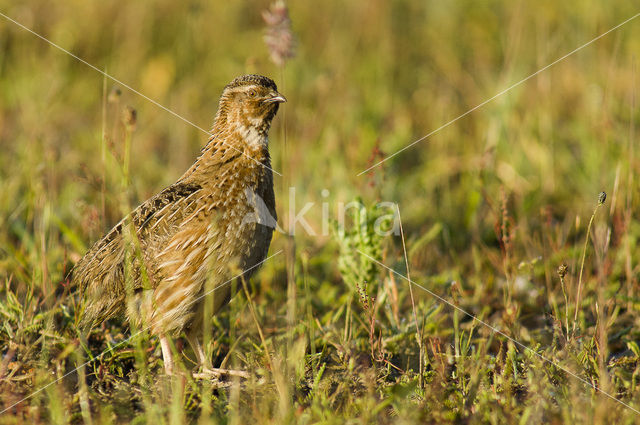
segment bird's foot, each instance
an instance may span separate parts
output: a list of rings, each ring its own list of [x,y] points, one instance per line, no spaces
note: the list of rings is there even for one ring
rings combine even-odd
[[[239,370],[226,369],[207,367],[198,368],[200,369],[192,374],[195,379],[211,379],[213,378],[218,379],[226,377],[239,377],[247,380],[250,376],[248,372]]]

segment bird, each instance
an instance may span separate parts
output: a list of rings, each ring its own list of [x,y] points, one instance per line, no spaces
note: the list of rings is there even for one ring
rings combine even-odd
[[[71,270],[71,282],[77,287],[81,298],[78,326],[85,334],[98,324],[118,315],[124,315],[131,325],[148,328],[160,341],[165,373],[170,376],[175,372],[170,340],[184,333],[193,349],[200,367],[210,367],[200,340],[203,322],[212,318],[204,317],[206,288],[212,288],[213,308],[207,314],[216,313],[233,297],[230,283],[234,278],[234,271],[242,273],[241,279],[249,279],[266,257],[277,220],[268,133],[281,103],[286,102],[273,80],[262,75],[245,75],[236,78],[223,88],[208,141],[191,167],[175,182],[141,204],[127,215],[89,249]]]

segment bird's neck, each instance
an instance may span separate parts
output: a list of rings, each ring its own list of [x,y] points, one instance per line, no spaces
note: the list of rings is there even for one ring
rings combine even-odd
[[[227,134],[228,138],[240,145],[238,149],[248,145],[254,148],[260,148],[267,147],[268,139],[268,134],[272,121],[272,117],[260,118],[248,113],[249,111],[238,108],[230,109],[223,104],[219,109],[214,121],[212,133]]]
[[[205,150],[210,149],[217,150],[221,148],[217,143],[211,143],[219,140],[226,146],[237,153],[243,152],[247,155],[254,157],[261,161],[266,155],[268,158],[268,132],[271,124],[270,120],[253,119],[246,116],[238,116],[228,120],[226,116],[221,116],[216,119],[211,132],[212,136]]]

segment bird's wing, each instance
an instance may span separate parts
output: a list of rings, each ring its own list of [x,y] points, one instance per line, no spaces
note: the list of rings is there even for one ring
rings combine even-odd
[[[72,271],[72,280],[85,300],[82,325],[86,326],[113,316],[124,308],[126,294],[136,292],[147,285],[153,287],[164,276],[154,276],[160,271],[158,254],[164,251],[176,234],[184,230],[188,221],[194,222],[193,218],[199,214],[199,210],[205,205],[209,210],[225,207],[222,205],[213,205],[211,199],[204,199],[207,193],[197,181],[195,176],[212,176],[216,180],[226,173],[233,162],[240,154],[228,148],[217,138],[211,138],[207,147],[216,153],[203,164],[199,160],[175,183],[143,203],[119,223],[105,236],[93,245]],[[126,281],[131,282],[127,288]]]
[[[123,301],[128,291],[136,291],[153,277],[153,253],[165,244],[180,228],[180,223],[193,212],[197,205],[196,200],[202,196],[201,186],[193,183],[179,182],[166,188],[158,194],[144,202],[114,227],[100,240],[96,242],[72,270],[72,280],[86,300],[87,304],[84,314],[89,322],[106,319],[119,312],[124,305]],[[127,288],[125,284],[126,276],[125,270],[130,270],[131,287]]]

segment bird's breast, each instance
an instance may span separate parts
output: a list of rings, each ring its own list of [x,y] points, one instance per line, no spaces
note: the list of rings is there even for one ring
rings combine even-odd
[[[268,146],[268,137],[266,132],[260,131],[258,125],[250,122],[248,122],[244,125],[239,125],[236,131],[238,138],[251,150],[262,150]]]

